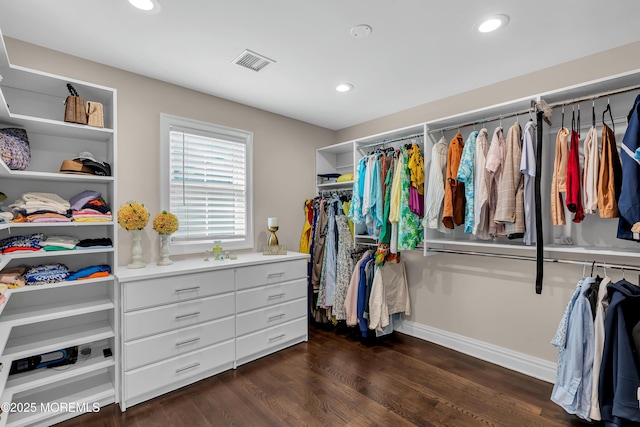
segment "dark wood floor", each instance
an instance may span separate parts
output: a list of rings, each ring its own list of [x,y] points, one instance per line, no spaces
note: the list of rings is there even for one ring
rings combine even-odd
[[[85,414],[60,424],[65,427],[122,426],[157,426],[161,427],[208,426],[457,426],[463,427],[484,426],[592,426],[565,412],[549,400],[552,385],[421,340],[397,333],[374,342],[362,342],[350,334],[311,328],[309,342],[298,345],[131,408],[122,414],[116,404],[105,407],[98,413]]]

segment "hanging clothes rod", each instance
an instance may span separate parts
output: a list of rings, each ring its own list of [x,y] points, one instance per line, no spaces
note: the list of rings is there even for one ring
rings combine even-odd
[[[591,261],[580,261],[552,258],[543,258],[543,262],[548,262],[562,264],[567,264],[583,266],[588,266],[618,269],[623,270],[640,271],[640,266],[617,264],[613,264]],[[486,253],[480,252],[460,250],[454,250],[435,248],[427,248],[427,252],[432,252],[458,254],[480,256],[485,256],[497,258],[501,258],[532,261],[536,261],[536,257],[515,255]]]
[[[602,98],[629,92],[640,90],[640,85],[635,85],[622,88],[618,89],[599,93],[594,95],[586,96],[581,98],[573,99],[569,101],[565,101],[548,104],[551,107],[566,106],[575,104],[587,101],[590,101]]]
[[[531,100],[531,107],[527,110],[516,112],[508,113],[508,114],[490,117],[462,124],[448,126],[441,128],[429,130],[428,133],[431,134],[448,131],[481,124],[498,120],[507,119],[512,117],[521,116],[531,113],[535,113],[536,103],[534,100]]]
[[[360,150],[376,146],[398,142],[407,140],[412,139],[425,137],[423,133],[419,133],[417,134],[401,137],[385,140],[370,144],[358,147]]]
[[[320,195],[322,196],[335,194],[339,195],[348,194],[352,194],[352,188],[346,188],[342,189],[326,189],[320,190]]]

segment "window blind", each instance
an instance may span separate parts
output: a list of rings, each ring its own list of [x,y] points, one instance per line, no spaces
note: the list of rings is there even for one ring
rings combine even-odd
[[[179,230],[172,235],[172,241],[221,240],[225,241],[246,239],[247,233],[247,147],[245,141],[235,141],[231,138],[220,138],[202,135],[196,132],[173,127],[170,134],[170,210],[179,217],[180,225]]]

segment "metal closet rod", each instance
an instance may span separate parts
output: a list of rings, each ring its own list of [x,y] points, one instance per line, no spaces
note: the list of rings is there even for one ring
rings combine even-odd
[[[323,196],[327,194],[340,194],[338,195],[345,194],[351,194],[352,192],[352,188],[347,188],[343,189],[326,189],[320,190],[320,195]]]
[[[594,95],[586,96],[581,98],[573,99],[569,101],[565,101],[548,104],[550,108],[561,106],[565,106],[572,105],[586,101],[590,101],[602,98],[629,92],[640,90],[640,85],[636,85],[618,89],[599,93]]]
[[[432,134],[440,132],[444,133],[446,131],[453,130],[485,123],[509,118],[519,116],[525,115],[529,113],[535,113],[535,107],[536,103],[533,99],[531,102],[531,106],[528,110],[524,110],[519,112],[515,112],[504,115],[500,115],[482,119],[458,125],[453,125],[428,131],[429,134]]]
[[[614,264],[591,261],[579,261],[554,258],[543,258],[543,261],[546,262],[584,266],[590,266],[625,270],[640,271],[640,266],[618,264]],[[497,258],[502,258],[532,261],[536,261],[536,257],[502,254],[498,254],[459,250],[454,250],[434,248],[427,248],[427,252],[433,252],[457,254],[483,256],[487,256]]]
[[[425,137],[423,133],[417,133],[419,134],[415,134],[407,136],[401,137],[385,140],[370,144],[358,147],[358,149],[363,149],[376,146],[392,143],[406,140],[410,139],[419,138]]]

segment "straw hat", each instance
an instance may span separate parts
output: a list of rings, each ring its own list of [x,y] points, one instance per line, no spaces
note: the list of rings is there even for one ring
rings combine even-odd
[[[60,173],[79,174],[85,174],[94,175],[93,170],[89,167],[84,165],[83,161],[73,160],[64,160],[61,165],[59,171]]]

